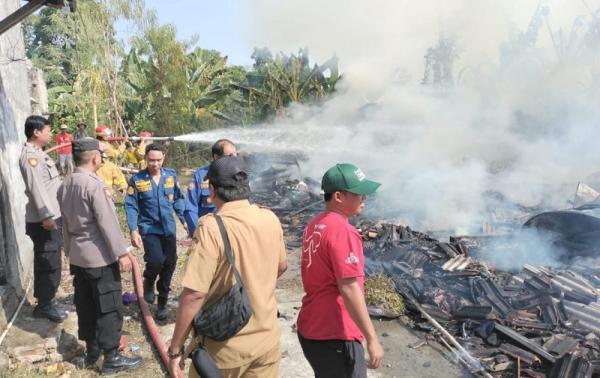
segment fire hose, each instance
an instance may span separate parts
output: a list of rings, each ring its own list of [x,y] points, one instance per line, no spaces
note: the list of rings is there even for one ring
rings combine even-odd
[[[176,366],[177,372],[171,371],[169,365],[169,358],[167,354],[167,348],[165,343],[161,336],[157,326],[153,318],[148,305],[143,296],[143,287],[140,269],[134,256],[129,255],[132,265],[132,276],[134,280],[135,288],[139,306],[147,329],[156,348],[170,376],[174,377],[180,373],[179,367]]]
[[[155,141],[174,141],[176,137],[172,136],[160,137],[128,137],[122,136],[124,137],[105,137],[104,140],[109,142],[118,141],[129,141],[127,140],[134,141],[148,140]]]
[[[143,137],[145,138],[137,137],[107,137],[103,140],[107,142],[132,141],[139,141],[143,140],[158,141],[175,141],[175,137],[171,136],[165,137]],[[61,148],[70,146],[73,143],[69,142],[67,143],[59,144],[45,150],[46,153],[50,153],[56,150]]]

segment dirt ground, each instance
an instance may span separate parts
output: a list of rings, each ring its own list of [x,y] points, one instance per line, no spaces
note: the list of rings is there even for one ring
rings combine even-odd
[[[51,338],[59,339],[59,356],[49,357],[56,362],[48,361],[33,364],[29,363],[19,363],[12,357],[10,369],[0,369],[0,377],[95,377],[99,375],[97,371],[83,370],[76,369],[72,362],[74,356],[81,352],[82,347],[77,341],[77,320],[72,301],[72,280],[65,260],[62,283],[57,298],[70,312],[68,319],[60,325],[55,325],[45,320],[34,319],[31,314],[33,307],[26,303],[0,348],[0,352],[10,354],[16,347],[40,344]],[[413,331],[403,320],[374,320],[376,328],[386,353],[383,366],[376,370],[369,371],[369,377],[458,377],[469,376],[467,372],[455,363],[445,350],[435,343],[429,343],[417,349],[408,347],[426,336]],[[290,225],[283,216],[284,226],[288,248],[288,270],[280,279],[276,293],[281,316],[279,320],[282,333],[281,342],[282,357],[280,369],[280,377],[309,377],[314,376],[301,351],[294,328],[294,324],[300,305],[303,293],[299,273],[299,236],[297,232],[292,232],[298,225]],[[142,355],[144,359],[143,366],[132,372],[115,375],[119,377],[162,377],[166,375],[143,324],[137,302],[126,306],[123,334],[127,342],[125,353]],[[177,304],[177,295],[180,291],[179,279],[185,260],[185,252],[190,241],[180,238],[178,245],[180,259],[173,281],[173,291],[168,305],[170,309],[169,319],[158,323],[160,331],[168,346],[173,329]],[[131,274],[123,275],[124,291],[133,291]],[[136,254],[139,264],[143,268],[142,252],[137,250]],[[150,307],[155,311],[155,305]],[[184,234],[181,229],[179,235]]]

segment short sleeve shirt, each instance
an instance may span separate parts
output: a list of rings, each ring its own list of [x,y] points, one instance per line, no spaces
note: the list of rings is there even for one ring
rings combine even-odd
[[[71,134],[67,133],[64,134],[60,133],[55,136],[55,141],[56,145],[60,145],[73,142],[73,137]],[[63,147],[58,148],[58,153],[62,155],[67,154],[71,154],[72,152],[72,145],[68,145]]]
[[[304,338],[316,340],[353,340],[362,341],[364,337],[348,312],[338,288],[337,280],[345,278],[355,278],[364,292],[364,260],[361,237],[357,230],[341,215],[334,212],[327,211],[320,214],[309,223],[304,232],[301,261],[301,274],[305,293],[298,319],[298,331]]]
[[[278,344],[280,335],[277,319],[277,306],[275,298],[275,290],[279,264],[286,260],[285,248],[282,227],[277,217],[269,210],[251,204],[246,200],[226,202],[217,213],[222,219],[228,234],[236,265],[247,289],[253,313],[248,324],[233,337],[223,342],[219,342],[205,338],[204,344],[219,368],[228,369],[239,367],[248,363],[272,349]],[[204,305],[209,305],[229,290],[234,283],[234,275],[225,255],[221,235],[213,214],[208,214],[200,218],[189,252],[189,257],[182,280],[182,287],[207,294]]]

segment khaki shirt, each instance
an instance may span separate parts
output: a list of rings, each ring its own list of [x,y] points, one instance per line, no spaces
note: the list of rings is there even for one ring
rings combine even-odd
[[[219,342],[206,338],[205,345],[218,367],[222,369],[229,369],[244,365],[266,353],[279,344],[280,332],[277,320],[277,306],[275,298],[275,290],[280,262],[284,262],[286,258],[282,227],[277,217],[269,210],[251,204],[246,200],[225,203],[217,214],[221,216],[230,240],[235,262],[248,293],[253,312],[249,322],[241,331],[229,340]],[[211,303],[227,292],[233,286],[235,278],[224,252],[224,248],[219,229],[213,214],[208,214],[200,218],[189,252],[189,258],[182,281],[182,286],[198,292],[207,293],[204,306]]]
[[[43,151],[35,145],[26,142],[21,153],[19,164],[26,188],[26,194],[28,198],[28,202],[26,206],[26,222],[37,223],[49,218],[57,219],[61,217],[61,214],[56,196],[58,188],[61,185],[62,179],[53,160]]]
[[[127,253],[128,245],[124,238],[119,225],[111,195],[110,190],[103,181],[94,174],[76,167],[73,174],[67,178],[58,190],[58,199],[63,216],[64,251],[73,265],[85,268],[104,267],[117,261],[118,257]]]

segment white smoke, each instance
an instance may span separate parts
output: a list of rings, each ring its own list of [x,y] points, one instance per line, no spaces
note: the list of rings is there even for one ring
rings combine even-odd
[[[491,264],[495,268],[504,271],[511,271],[517,273],[521,271],[524,265],[554,266],[557,267],[561,266],[569,259],[560,259],[564,256],[564,251],[552,243],[553,239],[552,235],[529,228],[525,228],[503,239],[492,239],[485,247],[480,249],[473,255],[477,258]]]
[[[499,51],[516,33],[525,32],[539,2],[535,0],[405,1],[290,1],[259,0],[246,3],[243,13],[247,40],[254,46],[267,46],[273,51],[294,51],[299,47],[308,46],[312,60],[323,62],[334,53],[339,57],[344,79],[338,87],[340,93],[324,106],[316,109],[296,105],[290,109],[293,117],[270,128],[224,135],[238,142],[247,142],[305,151],[312,158],[305,168],[307,174],[319,179],[326,168],[337,162],[351,162],[361,167],[369,178],[382,182],[379,198],[387,209],[409,214],[407,219],[429,229],[440,229],[469,232],[487,216],[483,194],[490,191],[500,192],[508,201],[529,206],[565,207],[579,179],[598,169],[597,144],[600,139],[599,93],[596,89],[600,83],[600,31],[596,30],[596,45],[590,46],[592,17],[588,9],[599,9],[600,1],[541,1],[549,7],[548,18],[542,17],[534,48],[523,54],[514,54],[506,60]],[[454,62],[454,88],[441,92],[420,85],[427,49],[436,45],[441,36],[455,41],[458,58]]]

